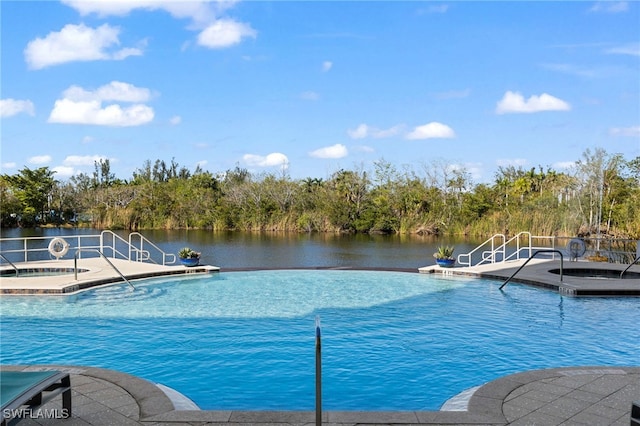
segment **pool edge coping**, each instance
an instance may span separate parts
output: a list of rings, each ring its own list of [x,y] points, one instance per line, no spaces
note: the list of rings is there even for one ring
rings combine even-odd
[[[628,366],[573,366],[525,371],[507,375],[484,384],[473,393],[466,411],[325,411],[322,415],[323,422],[332,423],[407,424],[481,424],[504,425],[510,423],[503,412],[503,405],[515,390],[530,383],[557,378],[584,375],[624,375],[631,374],[640,375],[640,367]],[[28,371],[57,370],[100,379],[124,390],[132,396],[140,408],[140,419],[132,419],[142,424],[168,422],[211,422],[232,424],[239,423],[283,423],[310,424],[315,421],[315,411],[207,410],[175,410],[169,397],[156,385],[145,379],[115,370],[93,367],[62,365],[8,365],[0,364],[0,368],[15,371]]]

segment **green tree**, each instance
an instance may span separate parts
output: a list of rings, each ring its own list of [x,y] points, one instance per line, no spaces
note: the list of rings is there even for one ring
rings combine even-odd
[[[22,215],[23,219],[28,222],[47,222],[50,199],[55,183],[53,176],[55,172],[51,171],[48,167],[44,167],[33,170],[26,167],[14,175],[3,175],[4,180],[7,182],[12,192],[20,202],[22,210],[18,213]]]

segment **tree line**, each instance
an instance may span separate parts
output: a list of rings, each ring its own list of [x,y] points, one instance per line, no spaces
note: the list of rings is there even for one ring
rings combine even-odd
[[[627,161],[623,156],[596,149],[585,151],[570,172],[561,172],[548,168],[499,167],[492,183],[474,183],[468,170],[437,160],[422,166],[420,170],[400,169],[384,160],[375,161],[373,169],[338,170],[325,179],[316,178],[292,179],[285,173],[255,174],[239,167],[216,174],[197,168],[193,172],[173,161],[146,161],[128,181],[119,179],[112,173],[109,159],[96,161],[93,174],[80,173],[65,181],[55,180],[55,172],[46,167],[33,170],[26,167],[13,175],[0,175],[0,219],[2,227],[58,225],[68,225],[116,229],[194,229],[264,231],[396,233],[418,233],[440,235],[468,235],[479,236],[527,231],[540,235],[578,235],[603,234],[617,237],[640,238],[640,156]]]

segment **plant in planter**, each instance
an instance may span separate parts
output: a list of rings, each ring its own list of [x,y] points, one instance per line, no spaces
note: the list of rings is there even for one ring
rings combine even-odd
[[[455,248],[452,246],[439,246],[437,252],[432,255],[436,258],[436,263],[441,267],[453,267],[455,264],[455,258],[453,254]]]
[[[184,247],[178,252],[178,256],[182,264],[186,266],[197,266],[199,263],[201,253],[195,251],[188,247]]]

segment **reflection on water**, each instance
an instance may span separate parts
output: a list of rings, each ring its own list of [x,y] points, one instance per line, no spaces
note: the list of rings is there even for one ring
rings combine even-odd
[[[369,235],[365,234],[349,235],[335,234],[223,232],[216,232],[200,230],[148,230],[140,232],[167,253],[177,253],[180,248],[188,246],[202,253],[201,263],[230,268],[289,268],[300,267],[407,268],[412,269],[434,264],[433,253],[440,244],[456,245],[456,254],[466,253],[483,241],[412,235]],[[81,234],[97,235],[102,231],[94,229],[39,229],[1,229],[0,234],[3,238],[44,236],[51,237]],[[114,231],[127,240],[128,231]]]

